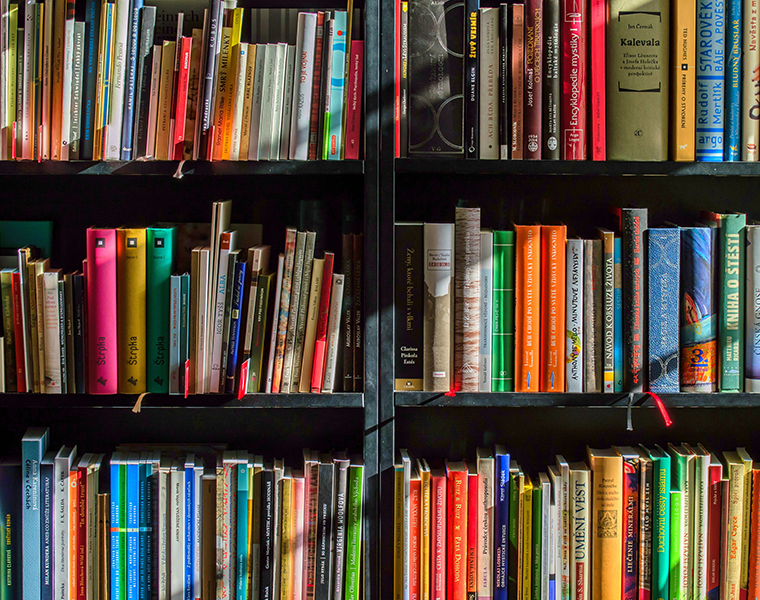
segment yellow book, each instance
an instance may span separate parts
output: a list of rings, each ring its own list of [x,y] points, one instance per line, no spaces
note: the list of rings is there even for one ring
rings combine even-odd
[[[156,129],[155,148],[154,156],[158,160],[168,160],[170,151],[171,115],[176,45],[176,41],[163,41],[162,52]]]
[[[13,135],[12,130],[14,122],[16,122],[17,102],[17,55],[18,33],[18,4],[11,4],[9,11],[9,43],[8,66],[8,74],[7,123],[3,124],[3,129],[7,128],[4,133],[5,147],[7,155],[6,159],[11,159],[13,155]]]
[[[245,83],[242,114],[241,133],[239,156],[239,160],[243,161],[248,160],[251,126],[252,103],[257,45],[255,44],[249,44],[245,75]]]
[[[527,473],[521,481],[522,485],[520,492],[521,512],[522,513],[521,524],[522,538],[520,551],[521,555],[520,576],[522,581],[521,592],[518,596],[520,600],[531,600],[532,590],[532,517],[532,499],[533,485],[529,476]]]
[[[591,597],[595,600],[619,600],[622,587],[623,559],[623,536],[622,527],[623,501],[623,459],[614,449],[597,449],[587,448],[589,466],[591,470],[591,530],[592,584]]]
[[[420,559],[420,600],[430,600],[430,561],[431,525],[431,475],[430,468],[426,460],[418,460],[418,469],[421,481],[421,494],[420,535],[421,546]]]
[[[742,564],[740,580],[740,587],[742,591],[742,598],[747,596],[749,585],[749,568],[750,546],[751,516],[752,490],[752,468],[753,462],[745,448],[738,448],[737,453],[744,465],[744,495],[743,518],[743,533],[741,550]]]
[[[231,53],[232,32],[232,27],[222,27],[217,81],[216,98],[216,103],[213,122],[214,126],[213,155],[213,160],[222,160],[223,156],[224,126],[227,118],[226,114],[227,108],[227,98],[230,86],[229,82],[232,51]]]
[[[240,47],[243,19],[243,8],[235,8],[232,13],[232,26],[230,46],[230,57],[229,66],[227,74],[227,92],[225,99],[224,124],[223,122],[224,132],[222,154],[223,160],[230,160],[231,156],[232,140],[234,134],[233,129],[234,105],[236,96],[238,92],[238,66],[241,62]]]
[[[727,532],[723,532],[725,551],[725,568],[721,567],[721,598],[728,600],[739,600],[741,596],[742,561],[744,507],[745,470],[742,458],[735,452],[724,452],[725,469],[724,474],[728,479],[728,490],[724,485],[723,492],[724,496],[723,507],[723,522],[731,524]]]
[[[404,596],[404,528],[404,471],[402,465],[394,465],[395,478],[394,501],[394,600],[403,600]]]
[[[38,313],[36,277],[36,264],[39,259],[32,259],[27,262],[27,275],[29,300],[30,349],[32,355],[33,375],[33,393],[41,393],[41,368],[42,370],[42,379],[44,379],[44,363],[39,364]]]
[[[695,120],[696,84],[696,50],[697,40],[696,17],[696,3],[686,0],[674,0],[671,5],[672,11],[670,27],[672,32],[678,32],[677,43],[672,43],[671,72],[670,128],[671,159],[677,161],[695,161]]]
[[[293,571],[293,554],[294,550],[293,543],[295,532],[293,497],[293,479],[289,468],[285,470],[285,475],[280,483],[282,491],[281,520],[280,573],[280,579],[279,598],[288,599],[292,597]]]
[[[145,311],[146,295],[146,229],[118,228],[117,233],[117,313],[118,331],[117,335],[118,345],[118,392],[124,394],[138,394],[146,391],[146,315]]]

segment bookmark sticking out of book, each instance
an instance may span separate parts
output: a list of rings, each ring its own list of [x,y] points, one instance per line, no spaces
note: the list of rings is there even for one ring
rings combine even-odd
[[[238,400],[242,400],[242,398],[246,395],[247,389],[249,367],[250,359],[246,359],[243,363],[240,370],[239,387],[237,396]]]
[[[651,392],[647,392],[654,400],[662,416],[665,423],[666,427],[670,427],[672,425],[672,421],[670,417],[664,404],[657,394]]]
[[[189,395],[189,389],[190,375],[191,377],[190,370],[190,360],[188,359],[185,363],[185,379],[184,377],[185,385],[184,396],[186,400]]]
[[[176,170],[174,174],[173,173],[173,178],[180,179],[182,179],[184,175],[183,171],[183,167],[186,161],[183,159],[184,160],[180,160]]]
[[[151,392],[144,392],[139,395],[135,404],[132,409],[132,412],[137,414],[141,412],[141,407],[144,397],[150,393]]]
[[[444,393],[444,395],[450,397],[454,397],[456,396],[456,392],[454,388],[451,388],[449,391]]]

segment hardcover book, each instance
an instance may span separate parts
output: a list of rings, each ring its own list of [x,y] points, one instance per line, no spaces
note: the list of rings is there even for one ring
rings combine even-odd
[[[741,160],[742,130],[742,110],[741,106],[742,94],[742,10],[743,0],[729,0],[725,3],[726,9],[726,77],[725,84],[726,88],[725,101],[725,136],[724,161],[736,161]]]
[[[602,391],[603,383],[603,313],[602,240],[584,240],[584,292],[583,329],[585,333],[583,347],[584,381],[583,392],[598,393]]]
[[[176,237],[174,228],[151,228],[146,231],[146,305],[147,385],[148,391],[156,393],[167,393],[169,384],[167,354],[169,337],[168,333],[169,327],[169,296],[170,278],[175,269]]]
[[[542,102],[543,54],[544,48],[543,35],[543,0],[527,0],[525,4],[525,70],[524,125],[524,159],[541,159]]]
[[[87,391],[92,394],[114,394],[117,390],[117,254],[117,237],[115,229],[102,229],[88,228],[87,233],[87,299],[88,363],[87,367],[88,381]]]
[[[621,531],[623,543],[622,554],[623,567],[622,571],[623,579],[623,588],[622,600],[638,600],[638,581],[637,572],[639,565],[640,500],[640,455],[635,448],[626,446],[618,447],[612,447],[621,456],[623,469],[622,478],[622,492]]]
[[[646,293],[644,265],[646,264],[646,251],[644,243],[644,237],[647,226],[647,209],[624,208],[621,215],[622,235],[623,285],[623,312],[630,319],[628,327],[624,328],[623,346],[624,390],[628,392],[640,392],[644,390],[646,376],[643,360],[646,355],[646,312],[644,308]]]
[[[745,353],[746,358],[744,388],[746,392],[760,392],[760,352],[760,225],[747,225],[746,230],[746,249],[747,255],[746,278],[745,319],[745,338],[746,342]]]
[[[495,7],[480,9],[479,38],[480,44],[476,51],[479,64],[479,71],[475,78],[476,86],[474,91],[471,87],[471,79],[472,75],[468,69],[467,91],[468,95],[466,105],[469,109],[469,96],[475,92],[475,97],[479,99],[479,108],[476,114],[479,121],[479,135],[474,138],[479,140],[479,159],[499,159],[498,83],[499,31],[499,9]],[[469,32],[472,36],[472,17],[468,16],[470,23]],[[469,114],[466,113],[466,125]],[[472,49],[472,41],[468,50]]]
[[[724,98],[726,67],[725,54],[726,50],[725,39],[726,26],[725,11],[715,10],[710,0],[697,0],[697,46],[699,50],[697,57],[696,96],[696,160],[701,161],[722,161],[724,145]]]
[[[525,36],[525,3],[508,4],[507,12],[509,23],[511,43],[508,50],[509,60],[509,68],[510,94],[511,120],[509,125],[510,137],[510,159],[522,159],[524,155],[524,84],[525,72],[524,68]]]
[[[514,286],[515,265],[514,231],[494,231],[493,274],[493,332],[492,355],[493,360],[491,368],[492,376],[491,391],[514,391],[514,303],[515,295]]]
[[[482,60],[481,39],[481,12],[479,0],[469,0],[465,3],[466,19],[465,91],[464,110],[466,158],[479,158],[479,106],[481,99],[480,61]],[[496,98],[498,83],[498,72],[494,69],[493,74],[496,79],[496,87],[491,88],[491,95]],[[490,116],[496,123],[496,135],[498,144],[498,111]],[[407,64],[408,67],[408,38],[406,42]],[[499,47],[495,52],[498,58]],[[496,14],[500,13],[497,7]],[[492,87],[495,82],[491,81]],[[402,58],[404,52],[402,47]]]
[[[455,278],[454,362],[454,389],[460,391],[478,391],[479,372],[480,316],[480,208],[463,208],[457,207],[455,213],[456,217],[455,232],[456,236]]]
[[[758,47],[758,6],[754,0],[745,0],[743,4],[743,18],[741,22],[742,32],[741,36],[743,60],[743,67],[741,73],[741,127],[742,131],[741,142],[741,160],[748,161],[757,161],[759,157],[758,150],[758,143],[760,143],[760,119],[755,118],[760,107],[760,90],[754,83],[760,75],[760,47]]]
[[[562,48],[561,70],[562,98],[560,113],[561,133],[560,143],[562,160],[585,160],[587,153],[586,73],[587,69],[587,0],[560,0],[560,37]]]
[[[575,239],[568,239],[566,249],[566,324],[565,329],[566,335],[565,346],[566,392],[579,393],[584,392],[584,385],[583,351],[584,345],[584,287],[583,283],[584,273],[584,245],[583,240]]]
[[[423,390],[423,321],[424,315],[423,294],[424,244],[422,224],[408,223],[397,223],[395,227],[396,245],[396,255],[401,264],[396,270],[395,304],[397,308],[395,341],[397,354],[394,362],[396,371],[395,376],[395,390],[419,391]]]
[[[559,137],[560,118],[559,109],[561,93],[560,70],[560,0],[543,0],[543,65],[542,69],[543,81],[542,101],[543,105],[542,120],[542,159],[558,160],[560,156]]]
[[[596,494],[592,494],[591,479],[591,471],[585,462],[571,462],[569,466],[569,499],[568,508],[569,514],[570,583],[571,597],[577,600],[588,600],[591,596],[591,590],[589,586],[592,570],[591,559],[600,559],[590,546],[594,538],[593,527],[598,525],[591,512],[597,507]],[[606,574],[609,578],[620,577],[620,570]],[[599,576],[598,569],[593,569],[595,581]],[[612,566],[616,563],[611,555],[608,559]],[[614,593],[620,594],[621,586],[617,586]],[[622,546],[619,534],[617,538],[618,545]],[[614,533],[614,528],[609,529],[610,536]],[[615,521],[611,524],[617,527],[619,521]],[[609,520],[605,520],[605,524],[609,524]],[[594,584],[596,590],[598,584]]]
[[[658,446],[649,452],[653,463],[653,471],[654,491],[652,536],[657,542],[652,544],[652,583],[651,594],[653,598],[667,598],[670,591],[670,513],[671,469],[671,457]]]
[[[539,392],[540,322],[540,299],[541,225],[515,225],[516,266],[515,289],[515,318],[515,392]]]
[[[479,392],[490,392],[492,383],[492,329],[494,313],[493,308],[493,246],[494,232],[490,230],[483,230],[480,235],[481,239],[480,250],[480,335]]]
[[[541,335],[540,391],[549,392],[565,392],[565,313],[566,291],[566,226],[545,226],[541,227],[541,317],[540,321]]]
[[[614,392],[614,274],[614,247],[615,243],[614,232],[599,227],[598,234],[602,241],[602,311],[603,333],[602,346],[603,376],[603,392],[608,393]]]

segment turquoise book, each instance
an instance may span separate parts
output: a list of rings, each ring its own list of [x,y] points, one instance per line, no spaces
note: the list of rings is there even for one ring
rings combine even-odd
[[[17,461],[4,460],[0,462],[0,554],[2,561],[0,584],[0,600],[21,600],[20,570],[21,562],[21,504],[22,494],[21,490],[22,474],[21,464]]]
[[[614,346],[614,392],[619,393],[623,392],[623,328],[622,305],[622,238],[616,237],[614,241],[613,266],[614,274],[614,287],[613,291],[614,299],[614,330],[613,334]]]
[[[649,452],[653,462],[653,470],[654,492],[652,533],[653,537],[652,552],[652,565],[651,596],[653,600],[669,600],[670,558],[670,523],[671,475],[671,457],[658,446]]]
[[[168,393],[170,382],[169,356],[170,326],[170,304],[171,276],[175,268],[176,244],[176,228],[163,228],[149,227],[146,232],[146,328],[147,350],[147,390],[152,393]]]
[[[126,468],[126,551],[127,563],[126,600],[139,600],[139,514],[140,462],[138,453],[129,453]]]
[[[492,339],[492,378],[491,391],[496,392],[508,392],[514,390],[514,317],[515,295],[514,287],[515,275],[514,231],[494,231],[493,252],[493,316]]]
[[[352,457],[348,474],[348,501],[346,525],[345,550],[345,587],[344,600],[358,600],[362,596],[360,588],[361,576],[363,493],[364,466],[361,457]]]
[[[41,600],[42,569],[41,564],[42,505],[41,462],[47,450],[49,438],[49,432],[47,428],[32,427],[28,429],[22,439],[22,501],[22,576],[23,596],[24,600]]]
[[[237,598],[248,598],[248,498],[249,494],[248,483],[249,479],[248,476],[249,460],[243,462],[239,462],[237,466],[238,473],[237,480],[237,540],[236,549],[237,553],[236,560],[236,580]]]
[[[717,6],[711,0],[697,0],[697,46],[699,50],[697,55],[696,100],[696,161],[722,161],[724,153],[724,98],[726,73],[726,23],[724,10],[718,10],[716,6],[724,7],[723,0],[717,0]]]
[[[121,488],[121,466],[122,456],[120,452],[114,452],[111,457],[110,464],[110,566],[111,600],[125,600],[122,594],[121,563],[120,557],[122,552],[119,530],[121,526],[121,509],[122,497],[120,492]]]

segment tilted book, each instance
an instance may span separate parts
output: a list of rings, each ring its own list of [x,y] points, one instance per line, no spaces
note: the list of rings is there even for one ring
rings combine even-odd
[[[92,394],[114,394],[117,390],[117,265],[117,238],[115,229],[102,229],[88,228],[87,233],[87,262],[88,362],[87,368],[88,378],[88,392]]]
[[[423,387],[423,327],[424,303],[423,288],[424,264],[423,225],[419,223],[396,223],[395,228],[395,251],[399,265],[395,270],[396,275],[395,288],[395,334],[394,338],[396,346],[395,357],[395,389],[402,391],[421,391]]]
[[[493,268],[493,319],[492,364],[491,368],[492,378],[491,391],[512,391],[514,386],[514,255],[514,231],[494,231]]]
[[[603,292],[602,263],[602,240],[584,240],[584,272],[583,279],[584,291],[583,329],[585,333],[583,348],[584,378],[584,392],[591,392],[598,393],[602,391],[603,383],[603,325],[602,302]]]
[[[540,324],[540,297],[541,225],[515,225],[515,263],[516,267],[515,292],[515,392],[535,392],[539,390]]]
[[[565,314],[566,288],[566,225],[544,225],[541,229],[541,317],[540,390],[547,392],[565,392]]]
[[[457,207],[455,213],[456,254],[455,263],[455,309],[454,332],[454,388],[459,391],[478,391],[479,372],[480,304],[480,208],[461,208]]]
[[[453,317],[454,241],[454,224],[445,224],[426,223],[424,227],[424,252],[423,256],[424,282],[423,369],[424,389],[430,391],[450,391],[454,382],[452,375],[453,355]]]

